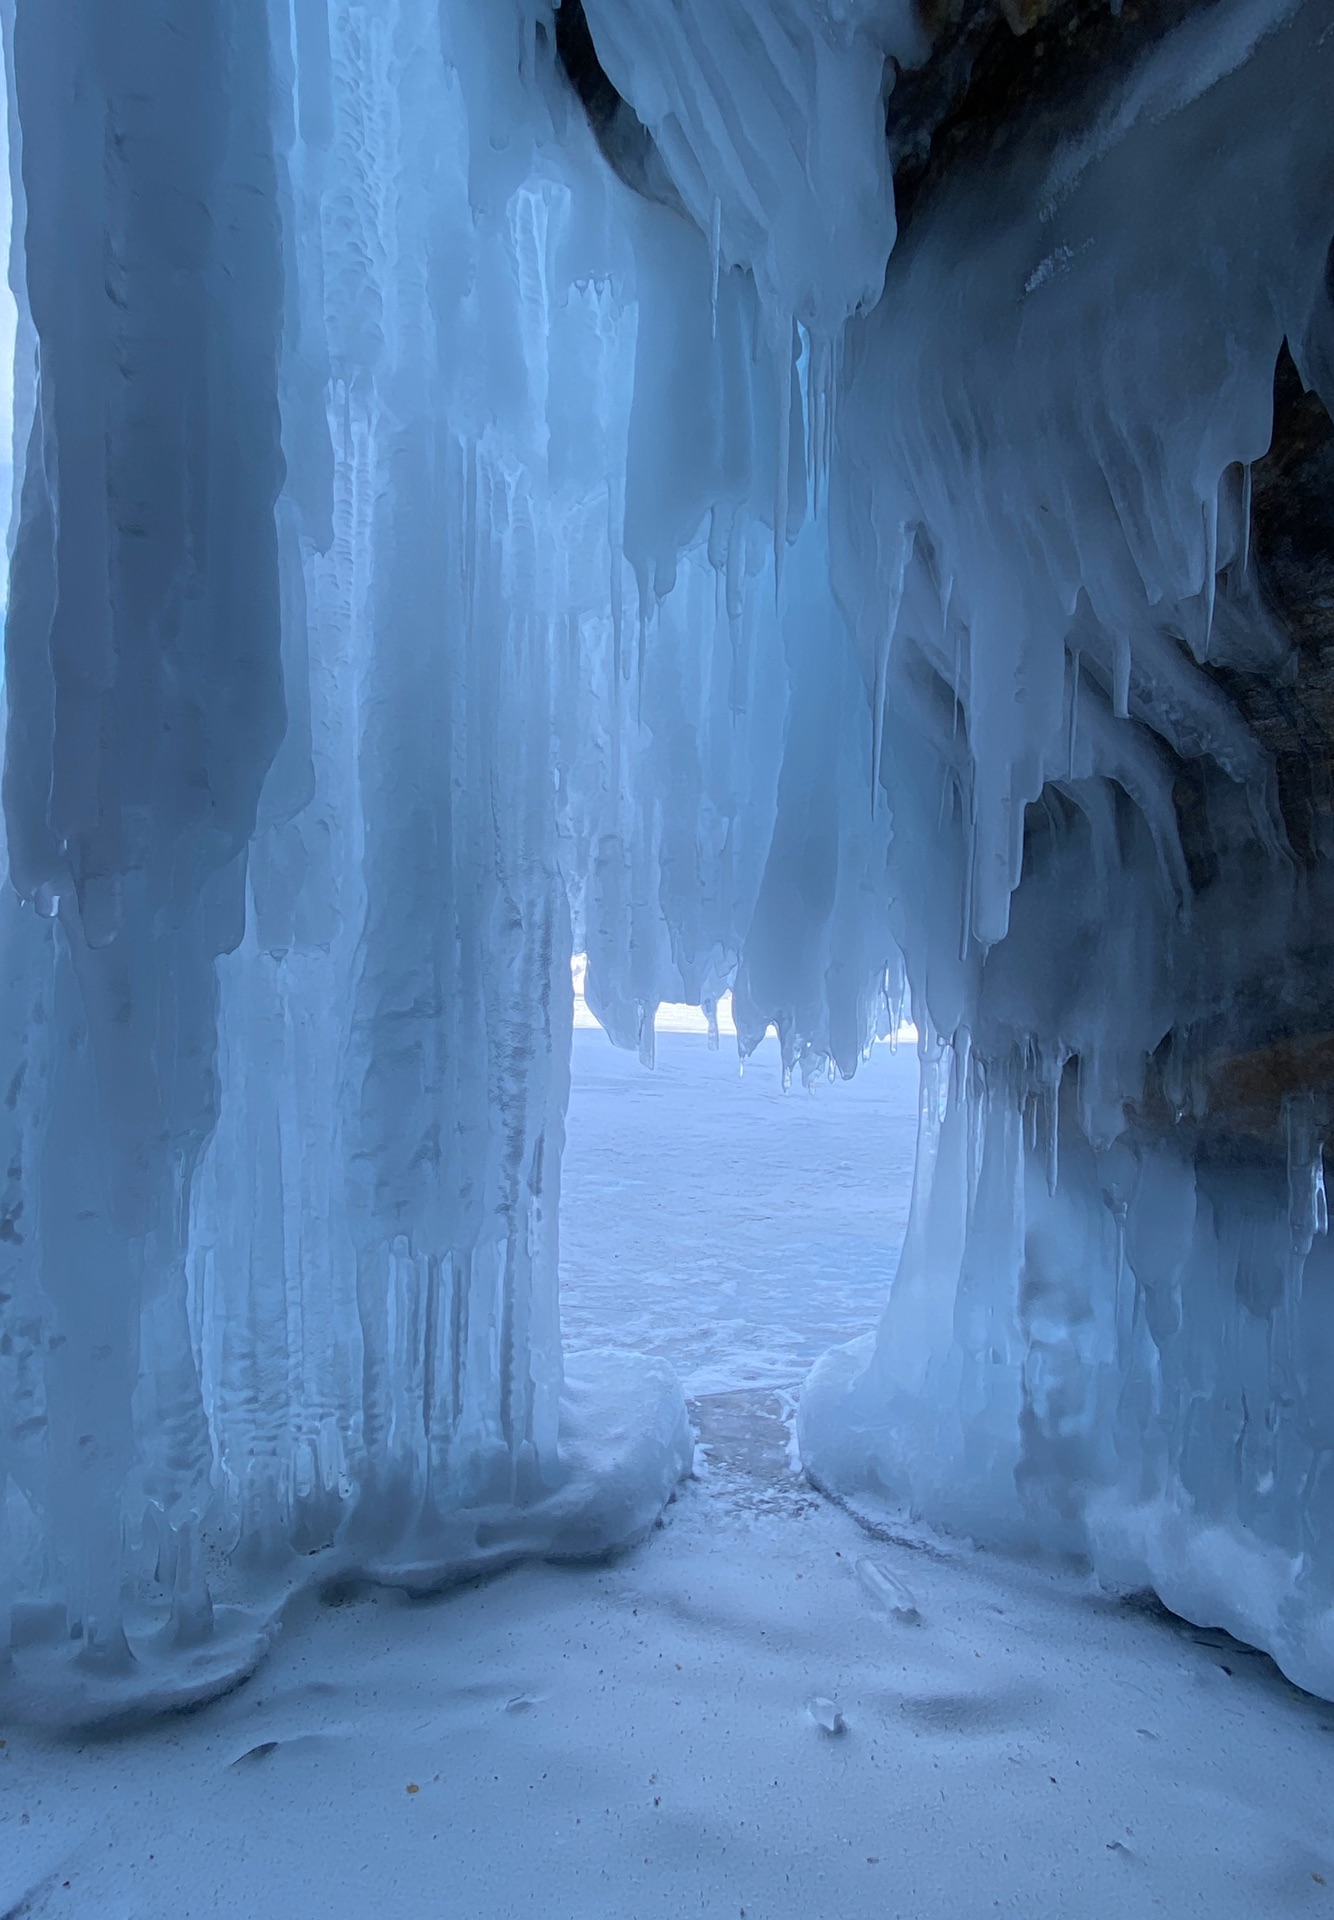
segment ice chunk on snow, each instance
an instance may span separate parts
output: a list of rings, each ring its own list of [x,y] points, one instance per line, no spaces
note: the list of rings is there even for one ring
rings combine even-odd
[[[915,1600],[906,1585],[882,1563],[862,1555],[855,1563],[855,1571],[861,1585],[875,1605],[892,1618],[907,1624],[920,1624],[920,1615]]]
[[[825,1734],[833,1736],[841,1735],[846,1729],[846,1723],[841,1711],[832,1699],[822,1696],[814,1696],[807,1704],[807,1711],[811,1719]]]

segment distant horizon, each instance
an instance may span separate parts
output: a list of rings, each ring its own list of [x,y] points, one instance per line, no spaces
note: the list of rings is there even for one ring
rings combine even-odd
[[[661,1002],[657,1007],[654,1024],[656,1033],[709,1034],[709,1025],[702,1008],[690,1002]],[[606,1030],[588,1006],[583,989],[588,955],[581,953],[571,957],[575,996],[574,1025],[576,1030]],[[732,994],[730,988],[717,1001],[717,1029],[719,1034],[735,1038],[737,1031],[733,1013]],[[916,1044],[919,1031],[911,1021],[903,1019],[892,1038],[893,1045]],[[777,1038],[777,1029],[771,1024],[766,1030],[765,1039]],[[889,1045],[891,1037],[885,1036],[885,1043]]]

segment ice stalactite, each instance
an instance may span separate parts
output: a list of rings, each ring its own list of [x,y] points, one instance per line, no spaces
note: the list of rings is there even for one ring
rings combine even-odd
[[[712,6],[690,1],[669,16],[626,0],[582,0],[597,52],[610,82],[633,107],[681,204],[728,268],[742,264],[752,276],[765,312],[832,338],[851,312],[877,302],[895,232],[892,180],[884,128],[884,100],[894,68],[922,60],[928,44],[915,8],[898,0],[851,0],[848,5],[806,6],[795,0],[726,0]]]

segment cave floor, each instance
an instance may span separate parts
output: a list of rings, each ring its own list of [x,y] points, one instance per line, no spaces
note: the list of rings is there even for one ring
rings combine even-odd
[[[578,1035],[567,1186],[567,1323],[574,1341],[616,1339],[669,1352],[686,1375],[701,1439],[698,1468],[647,1542],[608,1567],[528,1567],[427,1602],[383,1591],[305,1610],[255,1679],[227,1699],[128,1736],[79,1743],[0,1727],[0,1915],[107,1920],[345,1920],[592,1920],[704,1915],[721,1920],[971,1920],[971,1916],[1259,1916],[1334,1912],[1334,1708],[1297,1693],[1264,1658],[1147,1608],[1106,1597],[1081,1575],[876,1539],[802,1483],[789,1456],[792,1387],[819,1344],[864,1329],[883,1290],[885,1246],[906,1208],[906,1185],[846,1210],[867,1156],[886,1168],[911,1162],[911,1061],[889,1062],[848,1105],[785,1102],[752,1071],[743,1085],[765,1111],[741,1133],[725,1117],[719,1059],[680,1036],[649,1080],[592,1035]],[[856,1566],[867,1557],[907,1584],[921,1618],[913,1624],[879,1612]],[[715,1273],[662,1288],[657,1320],[642,1279],[688,1259],[691,1234],[712,1241]],[[691,1198],[645,1213],[691,1163]],[[775,1267],[773,1245],[804,1246],[799,1266]],[[772,1232],[796,1207],[807,1215],[805,1235]],[[708,1213],[733,1194],[733,1226]]]

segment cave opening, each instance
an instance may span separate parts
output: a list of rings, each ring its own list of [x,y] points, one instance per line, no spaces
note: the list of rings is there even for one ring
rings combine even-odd
[[[703,1458],[718,1472],[754,1481],[757,1497],[801,1479],[792,1425],[801,1382],[824,1350],[871,1332],[879,1318],[907,1226],[917,1136],[919,1075],[915,1031],[908,1025],[871,1051],[853,1079],[835,1087],[826,1077],[785,1087],[779,1037],[773,1029],[742,1065],[728,998],[719,1005],[715,1037],[698,1009],[675,1005],[658,1009],[651,1071],[634,1054],[614,1047],[577,997],[571,1092],[562,1167],[561,1322],[566,1351],[607,1346],[657,1355],[680,1375]]]

